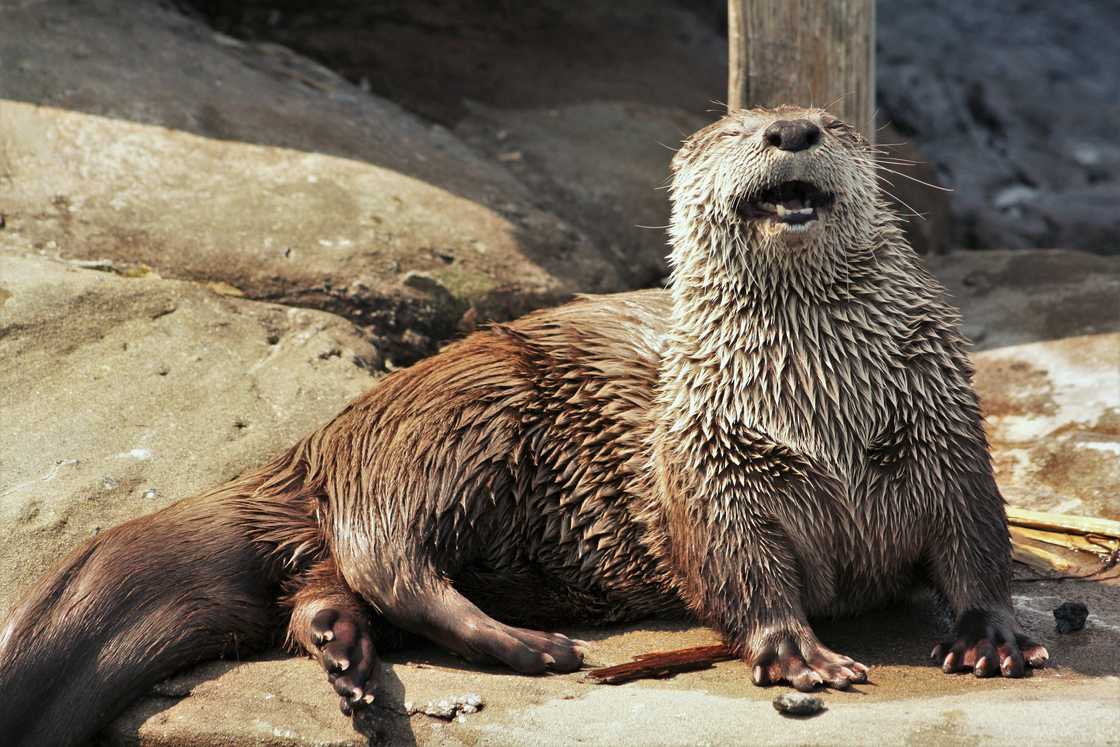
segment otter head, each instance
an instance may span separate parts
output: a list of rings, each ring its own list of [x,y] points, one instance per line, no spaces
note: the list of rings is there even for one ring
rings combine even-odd
[[[673,241],[677,245],[701,238],[731,252],[774,257],[804,257],[815,250],[832,250],[857,240],[859,231],[869,233],[879,206],[869,145],[855,129],[821,109],[784,108],[736,110],[687,139],[672,161]]]

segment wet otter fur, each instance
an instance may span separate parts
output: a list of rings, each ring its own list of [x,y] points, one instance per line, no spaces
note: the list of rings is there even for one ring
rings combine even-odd
[[[287,620],[289,638],[321,661],[347,712],[370,701],[378,637],[397,630],[423,636],[471,660],[502,662],[518,672],[573,671],[582,665],[582,643],[539,629],[574,621],[607,623],[685,609],[716,629],[749,666],[754,683],[842,687],[867,679],[867,668],[817,641],[808,616],[857,612],[925,582],[941,593],[957,618],[957,636],[934,651],[945,670],[1016,676],[1046,661],[1046,650],[1023,636],[1011,607],[1009,539],[956,312],[905,241],[876,183],[871,151],[857,132],[820,109],[737,110],[689,138],[673,160],[670,288],[579,300],[471,335],[428,360],[389,375],[325,426],[264,467],[211,492],[102,533],[73,552],[13,609],[0,633],[0,733],[20,744],[81,743],[156,681],[195,661],[261,645]]]

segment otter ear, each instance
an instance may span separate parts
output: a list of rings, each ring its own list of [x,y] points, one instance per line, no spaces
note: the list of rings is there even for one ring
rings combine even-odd
[[[695,142],[696,138],[695,135],[683,141],[681,145],[672,158],[670,164],[670,173],[675,175],[691,158],[696,148]]]

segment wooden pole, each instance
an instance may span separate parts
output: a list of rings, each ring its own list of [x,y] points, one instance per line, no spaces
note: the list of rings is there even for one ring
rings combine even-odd
[[[729,74],[728,109],[786,104],[823,107],[856,127],[870,140],[873,134],[874,80],[874,40],[875,0],[728,0]]]

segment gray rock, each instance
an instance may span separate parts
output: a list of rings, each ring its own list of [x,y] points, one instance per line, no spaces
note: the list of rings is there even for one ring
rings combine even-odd
[[[622,190],[626,180],[611,181],[616,157],[644,145],[643,109],[703,116],[725,98],[726,2],[626,1],[606,4],[549,0],[495,15],[484,1],[453,3],[389,1],[372,14],[363,2],[342,0],[324,8],[309,2],[286,7],[278,23],[272,6],[254,3],[209,3],[218,26],[246,39],[269,39],[305,52],[411,110],[460,132],[483,112],[494,159],[540,187],[541,197],[563,200],[555,209],[605,247],[645,247],[612,221],[610,207],[620,196],[632,206],[641,193]],[[1113,254],[1119,217],[1112,207],[1120,197],[1120,148],[1113,139],[1110,113],[1120,91],[1120,50],[1110,33],[1120,22],[1116,3],[1060,3],[1032,0],[1017,3],[1013,15],[1000,3],[897,0],[878,9],[877,85],[881,120],[894,123],[899,133],[879,132],[880,143],[910,142],[892,154],[931,161],[934,166],[898,170],[956,189],[950,199],[889,174],[902,199],[930,218],[912,223],[915,243],[937,252],[943,241],[975,247],[1068,246]],[[581,204],[592,189],[567,190],[573,180],[551,168],[582,160],[562,130],[554,140],[526,149],[523,142],[547,133],[548,122],[525,122],[526,111],[538,118],[553,113],[563,122],[598,106],[636,105],[607,136],[622,148],[597,150],[605,164],[590,164],[581,181],[599,186],[605,205]],[[953,220],[941,214],[951,200]],[[417,55],[415,49],[439,50],[437,54]],[[636,269],[646,270],[641,254]]]
[[[34,253],[110,263],[122,269],[150,267],[163,276],[222,283],[231,293],[339,312],[371,329],[391,358],[406,362],[420,353],[400,337],[409,329],[433,343],[455,334],[462,315],[473,307],[481,319],[509,317],[576,292],[629,288],[627,261],[599,252],[576,227],[537,206],[537,196],[494,159],[477,154],[444,127],[429,125],[392,103],[373,97],[326,69],[276,45],[238,42],[215,34],[202,23],[156,3],[91,0],[77,4],[50,0],[0,8],[5,75],[0,76],[0,119],[3,123],[6,230],[0,233],[0,253]],[[448,293],[434,295],[403,283],[411,271],[430,274]]]
[[[1120,229],[1120,149],[1114,134],[1114,103],[1120,96],[1120,46],[1115,43],[1114,29],[1120,26],[1120,4],[1105,2],[1061,3],[1048,0],[1021,0],[1012,11],[1003,3],[966,3],[953,0],[897,0],[880,4],[877,19],[877,93],[880,115],[935,162],[941,182],[955,189],[952,200],[954,238],[957,244],[975,248],[1061,246],[1110,254],[1118,253],[1117,234]]]
[[[1053,610],[1057,632],[1061,634],[1067,634],[1083,630],[1089,613],[1088,607],[1082,602],[1064,602]]]
[[[798,692],[787,692],[775,698],[772,702],[774,708],[781,714],[791,716],[811,716],[826,710],[822,698]]]
[[[375,92],[445,126],[514,175],[529,188],[537,204],[561,216],[565,224],[558,232],[588,235],[603,256],[618,266],[625,282],[639,287],[658,283],[665,274],[667,195],[660,187],[667,180],[669,160],[683,137],[719,115],[716,100],[726,98],[726,43],[714,23],[727,9],[698,13],[695,5],[663,0],[621,0],[605,3],[552,0],[519,5],[515,12],[494,14],[487,0],[447,3],[388,0],[373,14],[361,0],[343,0],[326,7],[309,3],[286,8],[279,24],[270,9],[250,3],[222,3],[212,17],[217,26],[245,39],[266,39],[291,46],[359,80],[367,79]],[[434,54],[416,55],[415,49],[439,50]]]
[[[901,217],[907,240],[919,254],[928,255],[942,254],[951,248],[951,193],[940,182],[940,177],[926,154],[908,138],[899,133],[886,119],[879,117],[877,121],[876,144],[891,158],[903,160],[904,164],[881,164],[882,187],[893,201],[896,213]]]
[[[641,286],[657,284],[666,273],[666,232],[669,210],[667,190],[660,188],[667,182],[670,159],[684,137],[708,123],[714,115],[699,116],[677,108],[656,107],[625,101],[601,101],[538,109],[500,109],[474,105],[455,131],[474,146],[498,159],[511,150],[522,155],[506,166],[567,221],[596,239],[603,252],[626,265],[628,281]]]
[[[328,5],[310,2],[285,3],[278,20],[274,14],[276,4],[249,2],[195,2],[214,11],[208,16],[216,27],[242,39],[266,39],[289,47],[345,73],[352,80],[366,79],[373,92],[446,127],[455,127],[472,113],[472,103],[498,109],[543,110],[607,101],[620,101],[669,110],[680,108],[699,115],[726,96],[727,46],[717,27],[726,14],[726,5],[700,9],[697,2],[682,3],[671,0],[613,0],[607,3],[584,0],[538,0],[495,12],[491,0],[463,0],[454,3],[407,0],[379,0],[375,11],[364,0],[334,0]]]
[[[801,744],[862,745],[872,733],[883,743],[931,743],[944,738],[947,728],[962,739],[997,744],[1060,742],[1073,714],[1087,743],[1109,742],[1120,723],[1120,689],[1115,675],[1119,648],[1120,598],[1103,584],[1078,585],[1100,624],[1083,636],[1054,636],[1051,610],[1069,590],[1064,585],[1021,584],[1016,595],[1017,611],[1029,634],[1044,641],[1063,668],[1038,672],[1027,684],[988,682],[980,697],[973,677],[947,677],[923,656],[940,633],[932,610],[880,612],[849,623],[844,637],[876,653],[875,686],[828,698],[828,715],[807,723],[797,718],[774,718],[772,690],[753,686],[748,669],[736,661],[666,680],[648,680],[617,687],[587,685],[579,674],[526,678],[466,664],[432,647],[385,655],[374,706],[353,724],[338,712],[337,697],[317,664],[307,659],[270,656],[249,663],[213,662],[186,673],[160,687],[171,696],[149,698],[131,709],[107,731],[105,742],[111,745],[164,745],[171,747],[247,744],[287,745],[367,743],[353,729],[376,735],[373,744],[538,746],[542,744],[593,745]],[[649,620],[630,626],[563,631],[577,637],[594,638],[596,648],[614,663],[639,654],[715,643],[712,630],[680,621]],[[404,715],[403,703],[439,701],[451,693],[484,693],[485,709],[459,722]]]
[[[59,557],[99,527],[112,526],[219,483],[264,460],[335,415],[347,402],[373,384],[381,358],[351,323],[326,313],[230,298],[192,284],[148,277],[128,278],[38,258],[0,257],[0,359],[10,363],[0,367],[0,526],[6,541],[0,544],[0,618],[20,588],[35,580]],[[239,418],[253,427],[237,428]]]
[[[949,291],[953,300],[961,309],[964,329],[979,350],[1060,338],[1120,331],[1120,258],[1099,256],[1086,252],[1063,250],[992,250],[980,252],[959,252],[931,259],[931,269]]]

